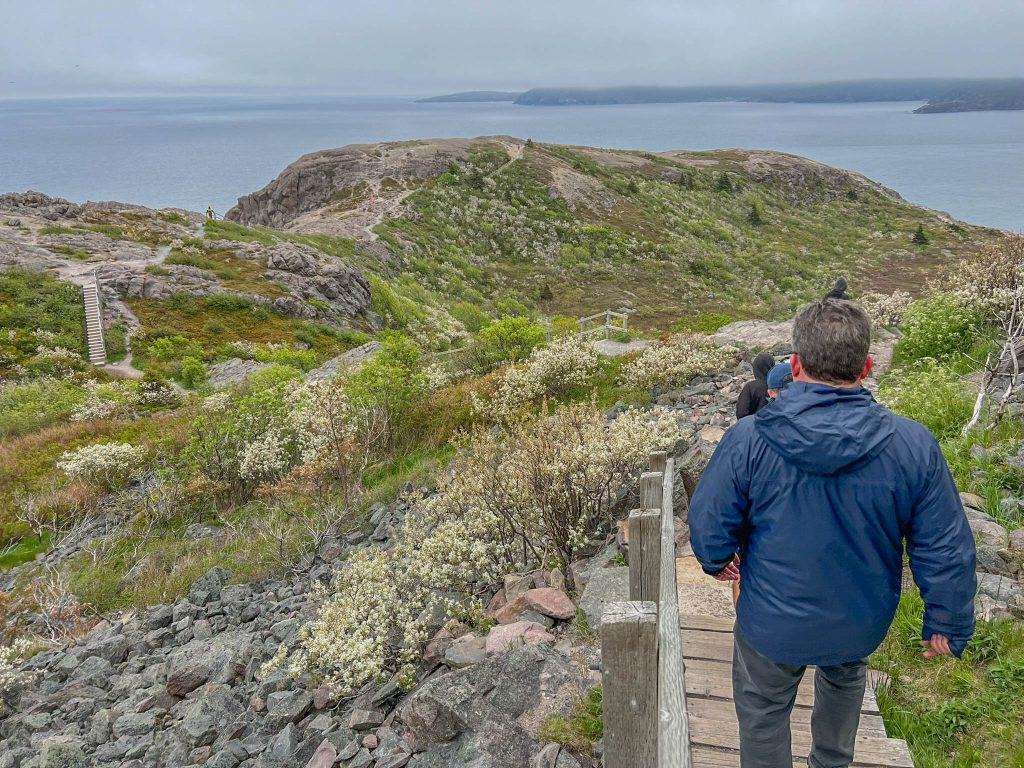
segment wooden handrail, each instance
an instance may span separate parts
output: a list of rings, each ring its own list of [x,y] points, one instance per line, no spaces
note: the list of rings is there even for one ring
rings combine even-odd
[[[674,460],[664,452],[654,452],[650,460],[651,471],[641,475],[640,508],[630,514],[630,602],[610,603],[604,611],[601,628],[606,768],[692,768],[692,761],[686,704],[685,681],[676,587],[673,493]]]

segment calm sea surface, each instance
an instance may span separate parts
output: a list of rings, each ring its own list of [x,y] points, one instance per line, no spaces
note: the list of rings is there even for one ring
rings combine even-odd
[[[0,100],[0,192],[31,189],[75,200],[118,200],[156,207],[171,206],[224,212],[238,197],[261,187],[304,152],[352,143],[417,138],[506,134],[546,141],[649,150],[754,147],[786,151],[861,172],[893,188],[913,202],[949,212],[972,223],[1024,230],[1024,111],[913,115],[917,103],[822,105],[718,103],[568,107],[529,107],[510,104],[418,104],[402,98],[261,99],[196,97],[51,100]]]

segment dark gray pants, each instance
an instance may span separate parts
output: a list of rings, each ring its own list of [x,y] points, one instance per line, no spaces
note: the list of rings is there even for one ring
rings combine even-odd
[[[806,667],[775,663],[755,650],[736,628],[734,635],[733,688],[740,733],[740,768],[793,768],[791,740],[790,716]],[[812,744],[808,762],[809,768],[848,768],[853,758],[855,741],[865,687],[867,659],[837,665],[817,667],[815,675],[815,701],[811,720]]]

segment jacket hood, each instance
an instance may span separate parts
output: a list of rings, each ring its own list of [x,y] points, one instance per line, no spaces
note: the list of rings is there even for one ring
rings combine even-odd
[[[848,471],[873,459],[892,439],[896,429],[895,418],[887,409],[877,403],[869,392],[862,387],[844,388],[793,381],[770,406],[758,411],[755,417],[755,427],[758,433],[777,454],[809,473],[821,475],[833,475]]]
[[[756,356],[752,362],[752,366],[755,379],[764,382],[768,373],[775,364],[775,359],[769,352],[761,352]]]

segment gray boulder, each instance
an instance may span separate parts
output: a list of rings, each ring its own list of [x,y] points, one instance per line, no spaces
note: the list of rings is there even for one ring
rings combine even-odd
[[[416,766],[472,765],[481,768],[522,768],[529,765],[539,746],[535,737],[521,725],[519,719],[555,697],[579,695],[584,686],[577,666],[561,653],[545,646],[525,646],[478,665],[431,678],[404,702],[398,713],[399,719],[408,726],[414,738],[417,750],[424,751],[416,760]]]
[[[776,355],[789,354],[792,350],[793,320],[775,322],[755,320],[745,320],[731,323],[721,328],[712,337],[717,344],[737,347],[744,349],[769,351]]]
[[[229,686],[216,684],[207,686],[202,693],[191,705],[181,724],[182,731],[193,746],[207,746],[213,744],[217,737],[243,715],[245,709],[235,699]]]
[[[39,754],[39,762],[40,768],[85,768],[89,763],[85,755],[82,743],[76,738],[69,736],[55,736],[42,741]]]
[[[167,690],[172,696],[182,697],[207,682],[230,683],[240,676],[245,667],[244,662],[250,655],[250,636],[244,632],[223,632],[211,639],[190,641],[172,653],[169,664],[169,672],[166,685]]]

